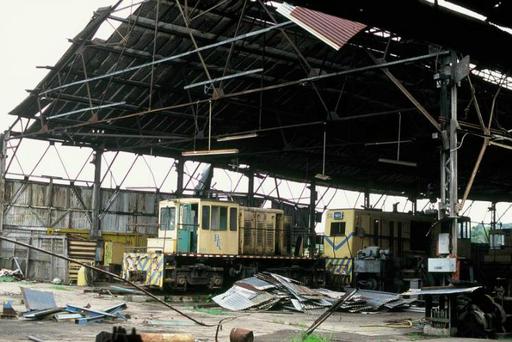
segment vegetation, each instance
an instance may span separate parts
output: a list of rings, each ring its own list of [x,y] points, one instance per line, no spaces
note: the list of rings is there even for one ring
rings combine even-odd
[[[488,224],[483,224],[481,223],[471,227],[471,242],[474,243],[482,243],[487,244],[489,243],[489,239],[490,225]],[[499,224],[497,228],[502,229],[512,229],[512,223],[506,223],[502,224]]]
[[[489,235],[490,226],[488,225],[483,224],[479,224],[471,227],[471,242],[474,243],[489,243],[488,237]]]
[[[328,338],[324,336],[314,334],[308,335],[304,333],[300,334],[301,335],[296,336],[291,339],[291,342],[329,342],[332,341]]]

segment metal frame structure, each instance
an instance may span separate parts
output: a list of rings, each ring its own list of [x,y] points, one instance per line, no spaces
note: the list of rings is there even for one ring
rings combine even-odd
[[[439,190],[441,216],[447,215],[455,228],[458,213],[471,192],[473,199],[507,200],[512,190],[506,171],[494,169],[500,159],[496,151],[486,152],[488,145],[511,148],[507,143],[512,137],[505,127],[512,127],[512,120],[506,116],[506,110],[496,105],[495,84],[481,78],[465,79],[458,68],[469,64],[457,54],[437,45],[447,42],[435,32],[430,40],[421,32],[374,17],[374,11],[382,6],[365,1],[360,4],[368,13],[353,12],[354,3],[344,8],[305,1],[291,1],[368,24],[368,29],[348,37],[340,51],[335,51],[291,22],[280,17],[262,1],[145,1],[127,18],[116,16],[117,6],[99,9],[84,30],[71,40],[71,47],[23,102],[10,113],[18,117],[4,137],[3,149],[12,141],[18,141],[3,174],[7,173],[12,162],[20,163],[16,155],[20,140],[30,138],[92,148],[94,154],[93,201],[90,209],[91,237],[99,236],[102,219],[120,192],[123,184],[140,156],[152,172],[143,154],[172,157],[177,174],[176,196],[185,194],[199,167],[186,179],[186,166],[180,152],[198,149],[213,137],[255,133],[258,140],[235,141],[240,153],[234,157],[220,156],[193,159],[224,169],[230,164],[249,164],[247,201],[253,203],[258,192],[254,183],[254,173],[262,173],[274,180],[275,189],[263,198],[280,198],[278,179],[289,179],[310,184],[308,229],[314,236],[315,208],[324,195],[316,196],[318,186],[349,189],[364,192],[364,207],[371,207],[369,193],[386,193],[407,196],[414,204],[418,198],[427,198],[433,182]],[[106,209],[101,207],[100,189],[115,160],[101,172],[104,151],[122,151],[135,153],[133,163],[106,203]],[[398,145],[402,157],[419,165],[416,170],[380,164],[379,160],[393,154]],[[94,38],[95,33],[103,23],[112,20],[120,24],[110,38],[104,41]],[[483,56],[475,53],[483,62],[472,71],[487,69],[487,63],[495,63],[497,69],[503,69],[503,59]],[[475,165],[471,163],[476,138],[485,141]],[[313,176],[321,171],[330,175],[331,180],[316,180]],[[489,124],[483,125],[482,107],[489,108]],[[483,26],[457,16],[458,21],[470,27]],[[466,184],[463,200],[459,203],[458,184]],[[486,26],[483,35],[505,36]],[[388,119],[398,115],[400,122],[397,142],[395,121]],[[470,136],[464,144],[456,138],[460,132]],[[512,93],[503,89],[502,97],[511,101]],[[230,142],[216,142],[221,147],[231,147]],[[485,95],[492,91],[495,95],[491,102]],[[327,145],[322,140],[327,133],[330,139]],[[35,169],[23,178],[27,183]],[[71,186],[78,180],[67,176]],[[481,163],[485,153],[490,162]],[[431,139],[433,131],[439,139]]]

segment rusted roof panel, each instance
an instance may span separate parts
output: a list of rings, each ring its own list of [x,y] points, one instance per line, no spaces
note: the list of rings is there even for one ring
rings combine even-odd
[[[357,22],[334,16],[302,7],[285,4],[280,4],[276,6],[278,12],[330,46],[337,50],[341,48],[352,38],[367,26]]]

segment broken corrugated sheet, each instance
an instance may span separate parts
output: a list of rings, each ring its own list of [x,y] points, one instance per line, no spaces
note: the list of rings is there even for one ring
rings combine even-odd
[[[237,284],[246,284],[253,287],[254,289],[261,290],[267,290],[275,287],[276,286],[264,280],[260,279],[256,277],[250,277],[237,281]]]
[[[349,40],[366,27],[366,25],[360,23],[337,17],[320,12],[297,6],[293,6],[285,3],[280,4],[275,4],[279,13],[319,39],[328,45],[337,50],[341,49]]]
[[[444,286],[440,287],[424,287],[420,289],[411,289],[406,292],[402,293],[401,296],[408,296],[429,295],[439,295],[450,294],[471,293],[483,287],[479,286],[465,288],[461,288],[450,286]]]
[[[224,293],[213,298],[214,302],[224,308],[234,311],[240,311],[249,309],[264,310],[276,308],[282,308],[294,311],[305,312],[312,310],[325,309],[332,306],[338,300],[345,295],[345,292],[340,292],[323,289],[312,289],[303,285],[298,281],[273,273],[263,272],[249,278],[238,281],[234,286]],[[349,312],[365,312],[381,310],[401,310],[409,307],[417,299],[403,299],[399,294],[387,292],[366,290],[356,290],[352,297],[339,306],[338,310]]]
[[[357,289],[356,295],[363,297],[367,304],[378,309],[386,304],[400,299],[399,294],[387,292],[379,291],[369,290]]]
[[[51,308],[42,310],[34,310],[23,313],[23,318],[31,320],[40,320],[52,314],[54,314],[62,311],[65,309],[62,307],[53,307],[55,308]]]
[[[224,293],[220,295],[213,297],[213,301],[224,308],[234,311],[240,311],[260,305],[263,305],[273,300],[274,298],[273,296],[265,292],[261,291],[253,291],[249,289],[239,286],[235,285]]]

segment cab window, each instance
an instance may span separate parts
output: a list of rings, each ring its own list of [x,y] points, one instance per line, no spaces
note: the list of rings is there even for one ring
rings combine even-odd
[[[331,222],[331,236],[343,236],[345,235],[345,231],[346,223],[344,222]]]
[[[209,230],[210,228],[210,206],[202,206],[202,229],[205,230]]]
[[[237,208],[230,208],[229,217],[229,222],[230,229],[231,231],[235,231],[237,230],[238,216],[238,212]]]
[[[160,217],[160,229],[163,230],[174,230],[175,228],[175,216],[176,208],[174,207],[163,207],[165,208],[161,208]]]
[[[227,230],[227,222],[228,208],[223,206],[211,206],[211,229],[214,230],[223,231]]]

